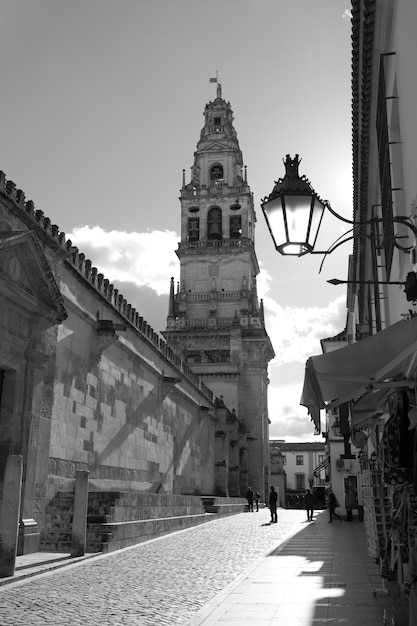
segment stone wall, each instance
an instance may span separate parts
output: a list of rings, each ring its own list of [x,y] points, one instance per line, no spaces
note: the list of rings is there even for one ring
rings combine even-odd
[[[88,469],[91,488],[97,491],[114,490],[174,494],[215,493],[215,396],[125,299],[45,216],[0,172],[0,299],[2,310],[0,329],[0,374],[4,383],[0,396],[0,442],[4,455],[22,453],[24,460],[23,516],[36,519],[42,529],[47,505],[58,491],[72,489],[76,470]]]

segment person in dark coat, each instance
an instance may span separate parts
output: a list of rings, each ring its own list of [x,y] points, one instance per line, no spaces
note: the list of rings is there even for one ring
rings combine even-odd
[[[314,508],[315,502],[315,497],[313,493],[308,489],[307,488],[304,498],[304,503],[307,515],[307,521],[313,521]]]
[[[356,499],[355,494],[352,489],[353,488],[347,487],[345,495],[345,506],[347,515],[346,520],[349,521],[353,521],[353,509],[357,507]]]
[[[254,495],[252,490],[251,487],[248,487],[246,494],[246,498],[248,503],[248,510],[249,512],[253,512],[253,499]]]
[[[271,490],[269,496],[269,506],[271,514],[271,523],[277,523],[278,520],[277,515],[277,503],[278,495],[276,491],[274,486],[271,486]]]
[[[339,505],[339,503],[336,497],[331,488],[330,488],[328,492],[327,499],[327,504],[329,512],[329,518],[328,522],[332,524],[333,518],[333,516],[337,518],[341,523],[342,519],[335,511],[335,510]]]

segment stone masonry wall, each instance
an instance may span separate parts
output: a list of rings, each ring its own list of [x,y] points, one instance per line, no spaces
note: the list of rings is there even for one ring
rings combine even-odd
[[[72,484],[77,469],[89,469],[91,488],[101,490],[115,489],[176,494],[211,493],[214,485],[214,413],[209,414],[201,412],[200,405],[208,405],[208,400],[156,351],[130,328],[108,335],[97,335],[97,315],[103,320],[116,319],[109,306],[98,301],[95,293],[88,290],[70,268],[64,268],[61,277],[61,289],[69,316],[58,330],[48,478],[44,498],[48,501],[57,490],[67,488]]]
[[[43,395],[40,415],[35,415],[30,428],[30,447],[38,453],[31,467],[34,484],[34,515],[42,528],[46,506],[58,490],[72,489],[77,469],[88,469],[92,489],[178,494],[213,493],[215,481],[215,407],[213,394],[113,286],[43,214],[0,172],[0,230],[4,233],[32,231],[44,257],[43,266],[57,284],[66,314],[62,322],[48,329],[36,340],[47,360],[44,370]],[[16,367],[9,364],[0,344],[0,369]],[[31,346],[32,339],[28,331],[21,352]],[[19,418],[15,406],[9,415]],[[19,318],[15,316],[10,323],[12,328]]]

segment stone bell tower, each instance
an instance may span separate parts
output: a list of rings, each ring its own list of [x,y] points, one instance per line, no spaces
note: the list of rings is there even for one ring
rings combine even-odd
[[[266,496],[268,492],[269,470],[269,426],[267,404],[268,364],[275,354],[265,328],[262,302],[258,301],[256,279],[259,269],[255,248],[255,229],[256,217],[252,194],[249,186],[233,121],[231,105],[222,98],[221,86],[217,83],[217,97],[205,106],[204,123],[194,156],[190,182],[186,183],[184,171],[180,198],[181,206],[181,240],[176,252],[180,262],[180,280],[176,287],[172,278],[166,331],[163,333],[168,343],[203,381],[236,415],[246,432],[247,450],[240,450],[240,455],[247,455],[247,471],[246,484],[241,483],[241,492],[249,486]]]

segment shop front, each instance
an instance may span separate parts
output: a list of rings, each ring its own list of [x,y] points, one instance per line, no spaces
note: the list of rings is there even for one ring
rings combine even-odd
[[[417,623],[417,616],[413,616],[417,595],[417,450],[417,438],[415,434],[417,418],[416,379],[417,317],[399,322],[372,336],[329,353],[312,357],[307,361],[303,393],[301,404],[307,407],[313,419],[317,421],[320,409],[333,409],[347,404],[349,408],[350,431],[353,442],[358,442],[358,479],[352,487],[356,490],[358,502],[362,503],[367,541],[368,552],[380,565],[381,585],[373,593],[390,594],[392,601],[390,623],[401,624],[409,623],[404,613],[410,611],[410,623]]]

